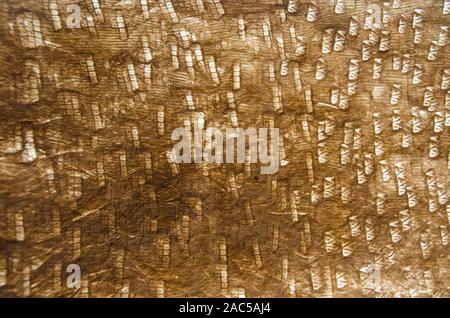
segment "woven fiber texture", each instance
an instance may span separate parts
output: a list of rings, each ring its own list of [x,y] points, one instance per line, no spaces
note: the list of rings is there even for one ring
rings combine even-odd
[[[450,297],[449,227],[450,222],[449,185],[450,72],[449,55],[450,0],[310,0],[1,0],[0,5],[0,296],[13,297]],[[261,163],[175,163],[172,156],[172,132],[179,127],[192,130],[200,125],[205,128],[279,128],[279,169],[273,174],[261,174]]]

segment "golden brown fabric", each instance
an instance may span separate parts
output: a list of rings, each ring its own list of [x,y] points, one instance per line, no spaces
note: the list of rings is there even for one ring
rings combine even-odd
[[[0,2],[0,119],[0,296],[93,297],[219,297],[223,296],[272,297],[449,297],[449,183],[450,72],[448,35],[450,2],[445,0],[410,1],[316,0],[150,0],[96,1],[5,0]],[[204,114],[206,127],[230,128],[233,109],[240,127],[278,127],[283,138],[285,163],[275,175],[262,175],[256,163],[248,170],[244,164],[169,164],[166,152],[172,148],[171,131]],[[67,287],[68,264],[81,266],[81,289]],[[375,267],[380,281],[369,285]],[[187,105],[186,96],[193,96],[194,106]],[[239,68],[240,85],[232,77]],[[77,7],[82,15],[77,29]],[[233,92],[234,106],[226,96]]]

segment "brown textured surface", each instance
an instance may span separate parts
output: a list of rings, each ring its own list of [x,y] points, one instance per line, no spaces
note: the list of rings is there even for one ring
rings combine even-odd
[[[345,0],[345,14],[335,14],[335,0],[317,0],[318,16],[315,22],[305,20],[311,1],[263,0],[172,0],[178,23],[162,11],[158,1],[100,1],[101,15],[95,13],[90,0],[78,1],[83,15],[81,29],[66,28],[67,5],[77,1],[56,0],[63,28],[56,30],[46,0],[10,1],[0,1],[0,296],[99,297],[103,296],[156,297],[213,297],[234,295],[244,292],[247,297],[298,297],[349,296],[448,297],[450,284],[448,245],[449,216],[448,193],[450,99],[448,83],[442,83],[444,69],[449,70],[449,40],[439,47],[436,60],[427,60],[431,42],[438,39],[442,26],[449,25],[450,14],[443,15],[444,0],[402,1],[396,9],[390,0],[385,2],[383,11],[391,17],[379,31],[363,29],[368,5],[377,1]],[[268,127],[271,120],[281,131],[288,163],[273,175],[262,175],[255,164],[249,174],[242,164],[202,165],[182,164],[174,174],[164,153],[171,148],[170,133],[195,113],[204,112],[206,126],[232,127],[226,93],[234,91],[239,127]],[[349,59],[358,59],[360,67],[356,93],[350,97],[347,110],[329,104],[331,91],[334,86],[346,95]],[[361,130],[360,148],[350,139],[350,163],[342,166],[340,150],[346,122]],[[381,265],[381,289],[365,288],[364,267],[374,263]],[[66,265],[79,263],[82,273],[82,288],[77,290],[66,288]],[[328,162],[318,163],[318,130],[333,123],[336,128],[323,139],[328,153]],[[28,21],[39,20],[42,42],[27,41],[21,17]],[[202,50],[204,64],[194,58],[194,69],[188,70],[185,57],[189,49],[193,53],[197,46]],[[297,54],[289,30],[293,25],[305,44],[304,54]],[[37,157],[26,161],[26,133],[32,131]],[[333,29],[331,53],[321,53],[324,29]],[[207,57],[215,59],[221,83],[214,84],[208,68]],[[272,103],[272,87],[281,88],[282,110],[275,112]],[[316,80],[316,63],[323,57],[328,69],[325,80]],[[343,51],[333,51],[335,32],[346,31]],[[393,70],[393,57],[399,55],[401,68],[406,64],[404,54],[410,54],[411,70]],[[379,50],[381,31],[390,31],[390,49],[384,52]],[[233,88],[233,64],[241,64],[241,89]],[[392,109],[399,109],[402,128],[392,131]],[[368,61],[362,58],[363,41],[370,38],[374,36]],[[131,64],[135,67],[138,87],[131,89],[127,68]],[[351,16],[358,17],[359,35],[353,36],[348,33]],[[390,103],[391,87],[400,84],[400,98],[396,106]],[[423,80],[413,84],[414,64],[423,65]],[[423,8],[424,21],[419,26],[412,23],[415,8]],[[382,58],[381,78],[373,79],[374,58]],[[438,156],[430,158],[429,149],[431,136],[437,137]],[[141,37],[147,37],[152,56],[151,61],[145,58]],[[383,131],[375,136],[373,113],[379,113]],[[183,100],[191,91],[197,109],[189,111]],[[89,76],[85,61],[92,56],[97,80]],[[270,20],[271,41],[264,41],[262,24]],[[239,37],[238,18],[244,14],[246,39]],[[324,198],[327,177],[334,177],[333,193]],[[178,48],[179,69],[173,68],[171,50],[174,45]],[[165,113],[163,134],[158,132],[157,111]],[[121,36],[115,16],[124,16],[126,34]],[[311,88],[313,108],[307,111],[305,92]],[[385,152],[376,156],[374,141],[382,140]],[[426,87],[434,87],[430,103],[423,103]],[[422,42],[413,44],[414,31],[423,28]],[[404,164],[405,176],[397,178],[395,164]],[[382,165],[389,167],[390,181],[382,181]],[[350,202],[342,202],[342,187],[350,189]],[[377,208],[378,194],[385,194],[385,208]],[[442,131],[435,126],[441,114],[447,124]],[[412,133],[412,120],[420,121],[422,130]],[[270,79],[267,69],[271,61],[275,67],[275,78]],[[190,33],[190,39],[183,42],[179,33],[183,28]],[[304,121],[309,122],[310,141],[301,128]],[[295,86],[294,69],[300,72],[301,88]],[[409,147],[402,148],[403,135],[413,138]],[[400,19],[407,21],[404,34],[397,31]],[[334,247],[327,250],[325,242],[327,236],[334,238]],[[282,76],[280,69],[283,61],[288,61],[288,73]],[[93,107],[98,106],[101,123],[95,123]],[[288,12],[288,3],[298,3],[296,12]],[[145,79],[144,66],[151,67],[151,79]],[[149,15],[145,18],[141,2],[148,3]],[[86,15],[93,15],[94,26],[88,28]],[[374,173],[365,161],[366,154],[372,158]],[[132,139],[132,127],[138,128],[139,140]],[[214,2],[223,4],[224,16],[215,8]],[[233,192],[230,182],[234,177],[239,192]],[[261,267],[255,256],[255,246],[260,250]],[[79,249],[73,241],[78,232],[81,239]],[[398,192],[399,183],[408,186],[405,193]],[[226,257],[219,255],[220,244],[226,248]],[[284,56],[280,48],[279,37],[284,38]],[[352,249],[351,255],[344,256],[343,247]],[[394,225],[402,238],[395,241]],[[370,225],[374,227],[375,237],[370,240]],[[167,258],[163,254],[164,244],[170,249]],[[417,204],[411,204],[411,193],[415,193]],[[307,168],[307,157],[312,158],[312,168]],[[29,89],[34,80],[37,94]],[[318,201],[311,200],[317,188]],[[196,3],[204,3],[203,12]],[[420,113],[412,115],[415,106]]]

